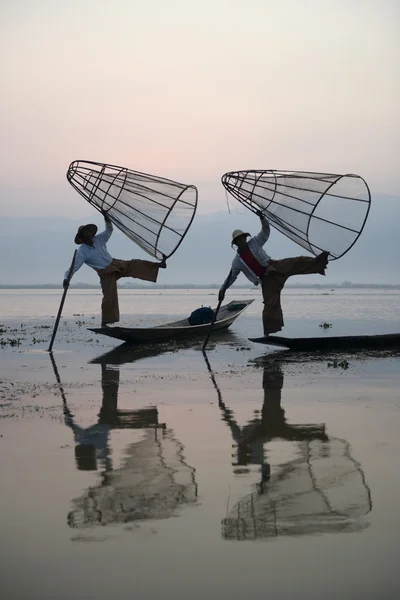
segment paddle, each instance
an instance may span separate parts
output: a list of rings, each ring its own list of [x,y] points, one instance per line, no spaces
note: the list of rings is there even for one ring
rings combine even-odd
[[[51,352],[58,327],[61,316],[62,311],[68,289],[71,276],[75,262],[76,255],[78,250],[75,250],[72,260],[68,275],[66,279],[68,284],[64,289],[62,298],[54,327],[53,332],[48,351]]]
[[[204,352],[208,342],[211,333],[218,314],[221,304],[223,300],[219,300],[217,307],[215,311],[205,340],[202,347],[202,351]],[[225,293],[226,289],[226,286],[224,286],[220,289]],[[226,280],[228,282],[232,271],[230,271],[228,277]]]

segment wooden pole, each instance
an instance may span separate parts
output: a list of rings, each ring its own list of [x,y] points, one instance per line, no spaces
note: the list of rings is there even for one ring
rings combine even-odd
[[[51,352],[61,316],[63,307],[68,289],[73,269],[75,262],[77,250],[75,250],[70,267],[67,278],[68,285],[65,287],[61,301],[54,328],[48,351]]]
[[[205,349],[207,345],[208,341],[218,314],[222,301],[223,300],[219,301],[216,309],[214,313],[213,318],[210,324],[210,328],[209,329],[205,340],[202,347],[202,351],[205,352]],[[226,280],[228,282],[232,271],[230,271],[228,277]],[[222,289],[225,294],[226,288],[224,285],[221,289]]]

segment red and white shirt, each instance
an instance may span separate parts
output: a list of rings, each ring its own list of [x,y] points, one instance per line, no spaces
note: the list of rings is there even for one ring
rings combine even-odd
[[[227,289],[234,283],[241,272],[255,285],[261,284],[261,279],[271,259],[271,257],[263,250],[263,246],[270,236],[270,224],[264,216],[261,220],[262,224],[262,229],[260,233],[248,240],[246,248],[241,252],[242,256],[238,252],[233,260],[230,274],[223,284],[222,288]]]

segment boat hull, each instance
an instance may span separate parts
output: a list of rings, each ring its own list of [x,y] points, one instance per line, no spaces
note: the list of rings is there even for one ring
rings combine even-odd
[[[127,342],[161,342],[169,340],[188,338],[194,338],[206,335],[210,328],[210,323],[199,325],[190,325],[187,318],[182,320],[150,328],[134,328],[114,327],[90,328],[89,330],[97,334],[105,335],[111,337]],[[220,331],[228,328],[254,300],[240,300],[232,301],[225,306],[221,306],[215,322],[213,326],[212,332]]]
[[[396,349],[400,350],[400,332],[393,334],[370,335],[354,336],[343,336],[296,338],[286,338],[279,336],[271,336],[256,338],[250,338],[250,341],[267,345],[283,347],[293,350],[306,351],[317,350],[315,351],[332,350],[373,349]]]

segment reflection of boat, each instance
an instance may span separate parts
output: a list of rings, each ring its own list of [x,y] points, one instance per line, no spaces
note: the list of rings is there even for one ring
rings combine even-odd
[[[89,364],[97,364],[120,365],[132,363],[147,358],[151,358],[168,353],[172,353],[191,348],[194,349],[200,349],[203,343],[203,338],[198,339],[181,339],[168,341],[164,340],[155,344],[150,342],[146,343],[134,344],[126,342],[99,356],[91,360]],[[214,343],[229,343],[234,344],[235,338],[232,332],[227,330],[221,330],[215,335],[211,341],[210,346]]]
[[[210,323],[198,325],[189,325],[188,317],[181,320],[165,324],[147,328],[135,328],[113,327],[96,328],[90,329],[90,331],[129,342],[154,342],[171,340],[188,337],[193,338],[199,336],[205,336],[208,332],[210,328]],[[247,300],[233,301],[225,305],[220,307],[216,320],[213,326],[213,332],[228,328],[254,300]]]
[[[395,349],[400,350],[400,333],[395,333],[391,334],[350,336],[311,337],[303,338],[287,338],[280,336],[269,336],[257,338],[250,338],[250,341],[267,345],[284,347],[293,350],[303,351],[314,350],[326,350],[377,349]]]
[[[229,427],[235,444],[234,467],[252,464],[261,465],[261,478],[254,491],[234,502],[232,507],[228,509],[226,518],[222,520],[222,538],[232,540],[253,540],[288,535],[306,535],[331,532],[358,531],[369,525],[360,519],[371,511],[372,505],[371,495],[360,464],[352,457],[349,443],[344,440],[327,436],[324,424],[288,424],[281,403],[281,397],[284,375],[278,362],[269,362],[264,365],[263,380],[264,400],[261,412],[256,412],[253,419],[244,426],[239,426],[232,411],[222,399],[221,393],[217,389],[222,418]],[[285,446],[269,446],[270,452],[281,458],[272,463],[265,460],[265,445],[275,440],[286,441]]]

